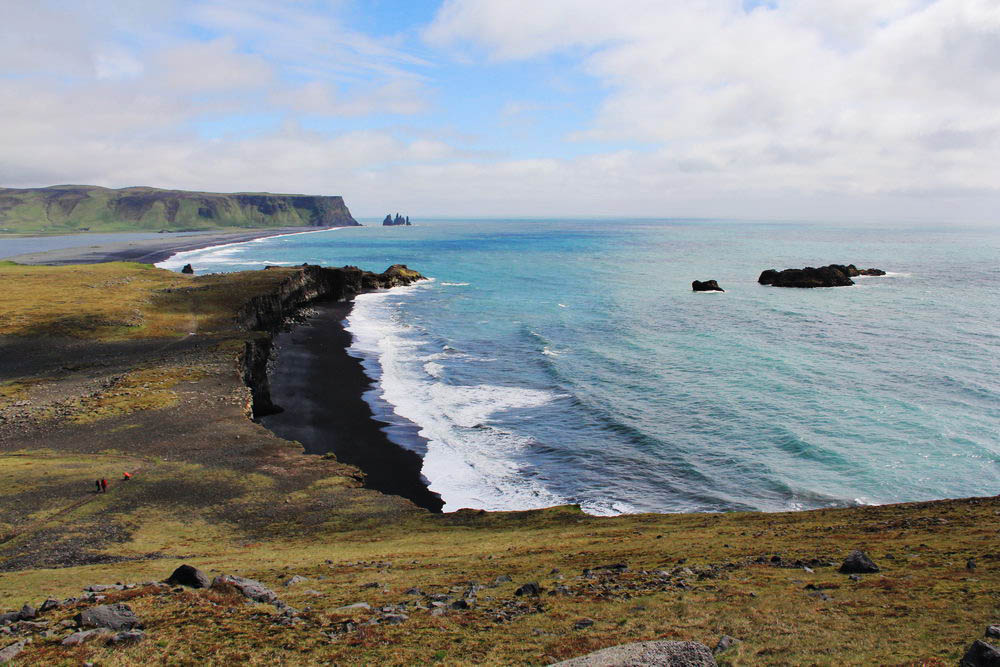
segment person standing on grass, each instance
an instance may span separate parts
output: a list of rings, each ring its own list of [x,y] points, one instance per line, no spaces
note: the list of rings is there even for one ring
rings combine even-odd
[[[101,490],[106,493],[108,485],[108,482],[106,478],[105,478],[100,481]]]
[[[101,481],[102,480],[99,479],[95,480],[96,490],[97,493],[100,493],[102,489],[101,485]]]

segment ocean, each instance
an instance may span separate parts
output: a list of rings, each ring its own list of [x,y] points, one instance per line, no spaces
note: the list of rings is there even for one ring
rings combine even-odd
[[[259,268],[265,264],[355,265],[378,272],[401,262],[431,278],[415,286],[359,296],[347,321],[355,354],[376,383],[366,398],[394,441],[424,455],[423,474],[445,501],[445,509],[513,510],[574,503],[593,514],[750,510],[775,511],[999,494],[1000,479],[1000,230],[988,228],[621,219],[617,220],[420,220],[410,227],[365,226],[291,235],[185,253],[159,265],[177,269],[189,261],[199,273]],[[832,263],[883,268],[888,276],[857,278],[854,288],[794,289],[759,286],[756,280],[761,271]],[[717,279],[726,293],[693,293],[694,280]]]

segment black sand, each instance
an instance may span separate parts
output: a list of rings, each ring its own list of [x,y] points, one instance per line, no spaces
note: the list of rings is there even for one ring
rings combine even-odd
[[[166,234],[161,238],[92,246],[81,246],[13,256],[4,259],[24,264],[50,265],[86,264],[117,261],[127,261],[153,264],[167,259],[176,253],[200,249],[218,245],[242,242],[273,236],[310,231],[320,231],[319,227],[288,227],[237,231],[233,230],[181,236]]]
[[[421,475],[422,460],[419,455],[391,442],[383,429],[388,425],[376,419],[362,395],[371,388],[372,381],[365,373],[360,361],[346,353],[352,342],[351,334],[342,325],[352,306],[351,302],[329,303],[314,304],[315,313],[305,322],[276,336],[270,378],[272,401],[284,411],[261,418],[260,422],[280,437],[301,442],[308,453],[319,454],[333,452],[340,461],[357,466],[366,474],[365,486],[389,494],[402,496],[431,511],[440,512],[444,503],[437,494],[430,491]]]

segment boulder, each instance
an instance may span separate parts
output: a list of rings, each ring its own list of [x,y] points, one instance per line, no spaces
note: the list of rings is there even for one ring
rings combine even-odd
[[[79,627],[100,628],[108,628],[114,630],[128,630],[142,628],[142,624],[128,605],[120,603],[104,605],[89,608],[75,616],[74,620]]]
[[[692,290],[696,292],[709,292],[713,291],[724,292],[724,290],[719,286],[716,280],[701,281],[695,280],[692,283]]]
[[[232,575],[221,575],[214,578],[212,584],[212,588],[222,588],[229,586],[234,588],[245,597],[257,602],[275,604],[279,602],[278,596],[271,590],[256,580],[248,579]]]
[[[26,603],[18,613],[18,618],[22,621],[26,621],[35,619],[37,615],[37,611],[34,607],[27,603]]]
[[[166,581],[166,583],[172,586],[187,586],[193,588],[207,588],[211,585],[211,581],[205,573],[194,567],[183,563],[181,566],[177,567]]]
[[[78,646],[108,632],[105,628],[98,628],[89,630],[76,632],[66,637],[61,641],[61,645],[66,646]]]
[[[134,644],[143,640],[146,634],[141,630],[129,630],[115,634],[107,640],[107,645],[119,645]]]
[[[59,608],[61,604],[59,600],[49,598],[45,600],[38,610],[41,612],[46,612],[53,609]]]
[[[1000,638],[1000,625],[991,625],[986,628],[985,636],[993,638]]]
[[[718,654],[728,650],[737,644],[739,644],[741,640],[728,635],[723,635],[718,642],[713,650],[713,654]]]
[[[539,584],[535,582],[531,582],[521,585],[515,592],[515,596],[522,596],[527,595],[536,597],[540,595],[541,590]]]
[[[859,550],[854,550],[847,557],[839,568],[839,572],[845,574],[854,574],[875,573],[880,571],[880,568],[863,552]]]
[[[191,264],[187,264],[182,268],[181,273],[186,274],[193,274],[194,272],[193,268]]]
[[[0,664],[3,664],[16,658],[24,649],[27,643],[27,640],[22,640],[7,646],[0,651]]]
[[[295,575],[283,583],[284,587],[289,587],[308,580],[308,578],[299,575]]]
[[[1000,652],[995,647],[980,640],[976,640],[967,651],[960,662],[960,667],[1000,667]]]
[[[708,647],[700,643],[694,642],[666,641],[646,641],[614,646],[554,664],[566,667],[618,667],[648,665],[680,667],[716,667],[717,663]]]

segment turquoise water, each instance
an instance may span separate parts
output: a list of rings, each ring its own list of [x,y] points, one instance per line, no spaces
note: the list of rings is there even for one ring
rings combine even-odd
[[[417,424],[428,442],[415,442],[406,428],[389,428],[394,439],[425,454],[424,473],[451,511],[459,508],[516,509],[574,502],[594,513],[752,509],[777,510],[1000,494],[1000,262],[1000,231],[987,229],[652,221],[436,221],[405,228],[362,227],[288,236],[184,254],[166,263],[175,268],[190,261],[199,272],[256,268],[265,263],[355,265],[377,271],[402,262],[434,279],[417,286],[359,297],[349,320],[357,354],[377,383],[367,399],[387,422]],[[856,287],[804,290],[764,287],[755,283],[760,270],[846,262],[886,269],[889,276],[856,279]],[[692,293],[691,280],[717,279],[726,293]]]

